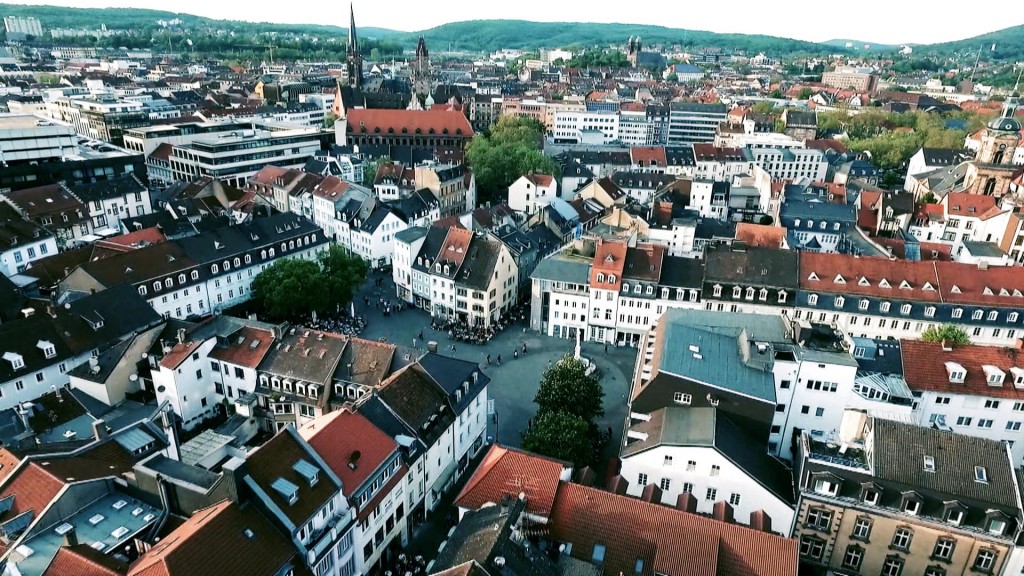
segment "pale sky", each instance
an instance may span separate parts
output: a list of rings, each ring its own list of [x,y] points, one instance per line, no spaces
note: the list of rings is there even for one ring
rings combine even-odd
[[[518,19],[554,22],[624,22],[727,33],[758,33],[815,41],[842,38],[887,44],[942,42],[961,39],[1024,23],[1024,10],[981,10],[950,0],[941,0],[924,8],[919,3],[900,0],[862,0],[852,3],[772,3],[761,0],[733,0],[727,3],[678,0],[651,0],[635,5],[607,0],[515,0],[508,2],[481,0],[452,0],[437,2],[422,0],[355,0],[356,26],[372,26],[408,31],[419,31],[449,22],[480,19]],[[214,18],[285,23],[315,23],[348,26],[348,6],[347,1],[291,0],[284,2],[225,0],[177,0],[170,2],[159,0],[45,0],[47,4],[81,7],[134,7],[177,11]],[[7,0],[20,4],[40,3],[21,0]],[[626,15],[631,6],[639,9]]]

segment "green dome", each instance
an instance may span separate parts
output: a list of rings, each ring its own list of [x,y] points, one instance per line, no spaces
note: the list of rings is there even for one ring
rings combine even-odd
[[[1011,132],[1018,133],[1021,129],[1021,123],[1016,118],[1003,116],[994,119],[989,122],[987,126],[990,130],[1005,132]]]

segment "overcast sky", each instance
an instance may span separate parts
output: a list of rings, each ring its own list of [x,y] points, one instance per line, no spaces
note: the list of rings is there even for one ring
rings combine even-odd
[[[539,21],[602,22],[624,22],[719,32],[758,33],[816,41],[841,38],[889,44],[938,42],[961,39],[1024,23],[1024,10],[980,10],[946,0],[925,8],[918,3],[895,0],[862,0],[852,3],[772,3],[759,0],[733,0],[727,3],[669,0],[651,0],[636,4],[598,0],[515,0],[508,2],[481,0],[452,0],[437,2],[421,0],[357,0],[355,4],[357,26],[372,26],[408,31],[419,31],[449,22],[479,19],[521,19]],[[291,0],[284,2],[225,0],[176,0],[172,2],[153,0],[46,0],[45,3],[81,7],[135,7],[177,11],[215,18],[284,23],[314,23],[347,26],[349,7],[347,1]],[[40,3],[18,0],[7,0],[22,4]],[[634,13],[624,13],[634,6],[638,8]]]

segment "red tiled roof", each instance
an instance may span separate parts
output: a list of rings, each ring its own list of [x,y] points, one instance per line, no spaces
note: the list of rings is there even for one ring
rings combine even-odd
[[[620,291],[622,278],[628,246],[625,242],[604,240],[598,243],[592,263],[590,278],[590,284],[592,288]],[[599,272],[604,274],[605,282],[601,283],[597,282],[597,276]],[[607,281],[609,274],[616,276],[615,282],[611,283]]]
[[[407,134],[411,136],[418,133],[425,136],[431,134],[462,138],[472,138],[474,132],[467,118],[462,112],[436,109],[418,111],[385,109],[354,109],[347,112],[348,132],[356,134],[364,133],[371,134],[392,134],[396,135]]]
[[[474,234],[470,231],[462,228],[450,227],[436,259],[438,261],[446,261],[454,263],[456,271],[462,263],[468,251],[469,246]]]
[[[193,353],[203,342],[197,342],[189,341],[175,344],[172,348],[160,361],[160,366],[169,369],[175,369]]]
[[[1004,348],[973,345],[951,346],[951,350],[943,350],[943,344],[914,340],[901,340],[901,345],[905,379],[912,390],[923,390],[1024,400],[1024,388],[1014,386],[1015,375],[1011,372],[1011,368],[1024,368],[1024,352],[1015,348]],[[967,372],[963,383],[950,383],[945,362],[958,362]],[[1006,374],[1002,386],[988,385],[983,365],[995,366]]]
[[[360,487],[398,448],[397,444],[392,438],[359,413],[342,410],[328,413],[302,426],[299,433],[321,456],[327,464],[341,480],[346,497],[351,497]],[[357,463],[355,468],[349,467],[353,460]]]
[[[0,485],[9,476],[14,472],[21,460],[21,458],[17,456],[4,447],[0,445]]]
[[[637,165],[656,166],[667,166],[667,155],[664,147],[660,146],[652,146],[648,147],[632,147],[630,151],[632,163]]]
[[[170,158],[173,151],[173,145],[166,143],[161,143],[150,155],[151,158],[155,158],[160,160],[169,161]]]
[[[118,252],[123,252],[135,249],[144,245],[157,244],[167,240],[166,236],[156,226],[105,239],[96,242],[95,245],[100,248]]]
[[[267,165],[250,178],[250,183],[269,185],[273,184],[276,179],[288,173],[289,169],[279,167],[271,165]]]
[[[877,211],[874,209],[866,206],[860,208],[857,213],[857,226],[864,229],[873,230],[877,228]]]
[[[958,192],[949,194],[941,200],[946,207],[947,214],[953,216],[962,216],[979,218],[990,209],[996,206],[995,197],[984,195]]]
[[[940,286],[938,276],[932,262],[922,261],[890,260],[886,258],[860,257],[845,255],[802,252],[800,256],[800,288],[815,292],[840,293],[855,295],[887,297],[897,300],[940,301]],[[903,281],[908,282],[910,288],[900,288]],[[883,279],[888,285],[888,289],[882,285]],[[813,279],[812,274],[818,279]]]
[[[848,148],[844,144],[837,140],[833,139],[814,139],[805,141],[805,145],[807,148],[811,148],[823,151],[832,150],[842,154],[848,152]]]
[[[215,346],[209,355],[212,359],[231,364],[251,368],[256,368],[269,350],[274,341],[274,335],[272,331],[246,326],[233,335],[227,347]]]
[[[550,187],[553,181],[553,177],[549,175],[533,173],[524,175],[525,179],[526,178],[536,186],[543,187]]]
[[[227,574],[236,574],[250,576],[272,576],[278,574],[284,566],[295,558],[296,552],[290,540],[283,535],[252,506],[242,508],[227,499],[217,504],[197,511],[180,526],[141,556],[128,572],[132,576],[217,576]]]
[[[42,462],[31,461],[9,477],[0,495],[0,499],[14,495],[14,501],[10,510],[0,517],[0,521],[7,521],[27,511],[33,511],[37,519],[43,511],[54,499],[65,485],[63,481],[49,471]]]
[[[1024,307],[1024,275],[1019,267],[990,267],[983,270],[974,265],[954,262],[936,262],[935,266],[940,280],[942,297],[945,302],[962,304],[992,306],[1018,309]]]
[[[758,247],[778,249],[781,248],[786,235],[786,229],[782,227],[741,222],[736,225],[736,239],[743,242],[752,247]]]
[[[479,466],[455,500],[457,506],[473,510],[478,509],[489,503],[497,504],[506,496],[515,498],[520,494],[526,494],[526,512],[545,518],[550,516],[563,470],[571,465],[544,457],[494,444],[484,457]]]
[[[321,182],[314,187],[312,193],[315,196],[332,200],[339,198],[350,186],[350,184],[337,176],[330,175],[323,178]]]
[[[734,576],[784,576],[797,574],[797,545],[795,540],[685,512],[626,496],[618,495],[581,485],[563,482],[559,486],[548,526],[553,539],[572,543],[571,556],[590,562],[595,543],[605,545],[603,574],[636,574],[637,559],[644,561],[640,576],[650,576],[656,573],[668,576],[711,576],[720,574]]]
[[[58,549],[56,554],[44,572],[42,576],[121,576],[127,574],[129,565],[94,549],[88,545],[82,544],[71,547],[63,546]]]

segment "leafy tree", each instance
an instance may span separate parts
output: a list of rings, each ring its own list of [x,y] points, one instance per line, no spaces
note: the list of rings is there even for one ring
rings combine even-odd
[[[554,162],[540,151],[539,146],[543,138],[544,128],[540,122],[530,118],[502,116],[491,130],[490,134],[477,134],[468,146],[466,154],[469,166],[473,169],[482,198],[491,197],[500,190],[504,189],[525,173],[555,174],[556,168]]]
[[[292,258],[276,260],[271,266],[259,273],[252,283],[252,297],[269,317],[280,320],[301,318],[313,311],[322,313],[329,310],[327,293],[324,289],[324,277],[318,262]]]
[[[533,420],[531,428],[524,433],[522,445],[524,449],[546,456],[572,462],[581,467],[590,464],[594,455],[594,446],[591,425],[584,419],[568,412],[556,411],[539,413]]]
[[[363,185],[368,188],[372,188],[374,184],[376,175],[381,165],[390,164],[391,160],[389,157],[385,156],[374,160],[369,161],[364,165],[363,178]]]
[[[326,113],[324,119],[324,125],[326,129],[334,128],[333,127],[337,119],[334,114],[330,113]]]
[[[338,245],[333,245],[326,251],[321,253],[316,261],[293,258],[280,259],[254,278],[252,285],[252,298],[268,317],[279,320],[296,320],[304,318],[313,312],[323,314],[337,311],[347,305],[357,288],[366,280],[367,268],[364,262]]]
[[[970,343],[969,336],[964,330],[957,326],[950,324],[946,324],[939,327],[932,325],[921,335],[921,340],[927,342],[945,342],[949,344],[960,345],[965,345]]]
[[[770,93],[770,97],[774,99],[780,99],[784,97],[782,91],[779,89],[775,89]]]
[[[814,92],[811,88],[807,87],[803,87],[800,91],[798,95],[798,100],[806,100],[813,96]]]
[[[678,76],[674,71],[667,76],[666,80],[670,82],[678,82],[679,80]]]
[[[773,114],[775,109],[774,103],[765,101],[761,101],[754,104],[751,108],[751,112],[759,114]]]
[[[567,355],[545,371],[534,401],[538,406],[538,413],[558,411],[565,411],[580,417],[589,422],[604,415],[603,404],[604,392],[596,377],[586,375],[586,367],[580,360]]]
[[[318,255],[318,261],[325,280],[328,293],[328,305],[333,305],[337,309],[349,303],[352,299],[356,289],[367,280],[368,268],[366,262],[341,246],[333,243],[329,248]]]

